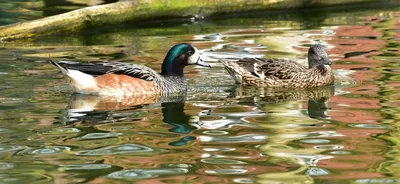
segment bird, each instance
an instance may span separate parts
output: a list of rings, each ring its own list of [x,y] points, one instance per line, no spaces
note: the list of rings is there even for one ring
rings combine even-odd
[[[78,93],[105,96],[121,96],[144,95],[161,95],[177,93],[181,93],[186,91],[186,84],[183,71],[185,66],[190,65],[197,65],[205,67],[211,67],[211,65],[202,60],[197,48],[187,43],[181,43],[173,46],[168,52],[162,64],[161,74],[148,67],[142,65],[117,62],[96,62],[84,63],[69,61],[49,61],[61,71],[74,91]]]
[[[255,58],[243,58],[236,61],[232,61],[225,59],[220,59],[219,62],[223,64],[225,68],[235,81],[240,84],[277,88],[310,88],[322,86],[331,85],[334,83],[334,74],[332,69],[330,66],[332,63],[322,45],[318,44],[313,44],[308,51],[308,68],[292,60],[288,59],[266,58],[267,59]]]

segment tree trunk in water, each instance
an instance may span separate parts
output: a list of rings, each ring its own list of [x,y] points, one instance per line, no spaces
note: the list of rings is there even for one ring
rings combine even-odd
[[[244,12],[267,10],[279,10],[299,8],[322,7],[353,4],[380,3],[380,0],[338,0],[334,1],[318,0],[237,0],[233,1],[219,0],[199,0],[193,1],[171,0],[123,0],[118,2],[104,5],[93,6],[76,10],[62,14],[31,21],[13,24],[0,27],[0,41],[4,42],[19,39],[23,39],[46,35],[63,32],[76,32],[81,30],[109,25],[114,25],[126,22],[136,22],[148,20],[162,19],[182,17],[194,17],[201,18],[213,15],[217,15]]]

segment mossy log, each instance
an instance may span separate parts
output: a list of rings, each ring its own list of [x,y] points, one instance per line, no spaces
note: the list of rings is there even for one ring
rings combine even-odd
[[[198,0],[194,1],[170,0],[122,0],[115,3],[88,7],[72,11],[62,14],[25,22],[17,23],[0,27],[0,41],[5,42],[19,39],[23,39],[63,32],[75,32],[87,29],[110,25],[114,25],[126,22],[138,22],[148,20],[187,17],[201,18],[216,15],[267,10],[278,10],[315,7],[321,7],[354,4],[378,3],[382,1],[378,0],[338,0],[334,1],[318,0],[237,0],[233,1],[219,0]]]

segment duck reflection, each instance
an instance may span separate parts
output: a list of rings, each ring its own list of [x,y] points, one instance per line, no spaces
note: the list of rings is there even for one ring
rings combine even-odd
[[[310,99],[309,101],[308,99],[308,114],[310,118],[318,119],[319,118],[329,118],[330,116],[329,117],[327,113],[328,109],[328,103],[329,98],[319,98],[321,99],[314,100]]]
[[[281,104],[286,102],[295,101],[301,101],[308,100],[308,106],[307,108],[309,117],[317,119],[320,118],[329,118],[327,113],[328,109],[328,102],[331,97],[335,95],[335,90],[334,86],[328,86],[319,88],[309,89],[284,89],[264,88],[250,87],[246,87],[236,86],[232,91],[230,95],[231,98],[240,98],[238,99],[248,98],[252,100],[255,106],[262,107],[267,109],[275,104]]]
[[[140,114],[142,114],[146,111],[145,107],[152,106],[156,106],[163,103],[174,102],[183,102],[185,96],[158,96],[146,95],[131,97],[123,97],[103,96],[87,95],[75,93],[70,96],[67,108],[64,110],[62,110],[62,116],[60,119],[63,124],[69,124],[77,122],[86,122],[94,124],[103,123],[107,123],[125,120],[140,120]]]
[[[189,124],[189,120],[191,119],[191,116],[186,114],[184,111],[184,103],[182,102],[172,102],[168,103],[162,103],[162,107],[163,120],[164,122],[173,126],[173,128],[169,129],[169,131],[182,134],[187,134],[196,129],[198,129],[197,128]],[[184,145],[189,141],[194,140],[197,138],[193,136],[185,136],[177,141],[169,143],[169,145],[174,146],[180,146]]]
[[[127,98],[122,98],[107,96],[99,96],[78,94],[74,94],[70,97],[67,109],[63,110],[63,115],[60,119],[64,125],[80,122],[94,124],[105,123],[109,123],[128,120],[133,121],[138,121],[142,119],[141,113],[146,112],[146,107],[153,106],[157,107],[159,105],[161,106],[161,110],[164,122],[172,126],[168,131],[181,134],[187,134],[198,128],[189,124],[191,117],[184,112],[184,96],[138,96]],[[186,136],[169,144],[173,146],[178,146],[185,145],[187,141],[197,139],[193,136]]]

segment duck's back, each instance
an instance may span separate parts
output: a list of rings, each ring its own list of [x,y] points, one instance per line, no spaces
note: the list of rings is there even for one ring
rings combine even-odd
[[[330,83],[329,80],[333,80],[333,74],[329,67],[322,66],[321,68],[309,69],[292,60],[270,58],[266,59],[252,58],[243,58],[238,61],[220,60],[227,70],[233,77],[237,83],[260,86],[273,87],[284,87],[303,88],[321,86]]]
[[[60,68],[67,77],[70,84],[75,90],[77,92],[85,94],[114,95],[119,95],[117,96],[126,95],[155,94],[160,93],[159,80],[160,82],[160,75],[155,71],[150,68],[141,65],[112,62],[103,62],[83,63],[64,61],[58,63],[52,62],[52,63]]]

